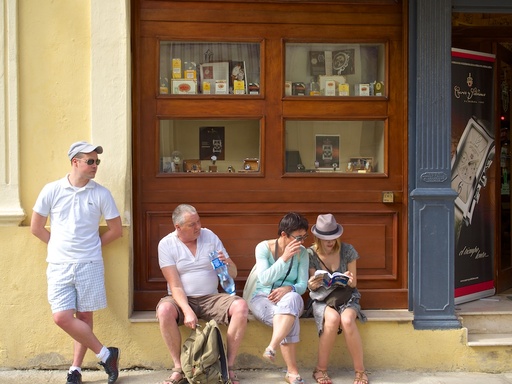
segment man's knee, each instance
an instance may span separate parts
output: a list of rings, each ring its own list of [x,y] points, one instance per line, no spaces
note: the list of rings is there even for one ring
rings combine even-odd
[[[61,328],[66,329],[69,324],[74,320],[74,311],[72,310],[65,310],[67,311],[62,311],[54,313],[53,316],[54,323]]]
[[[243,299],[237,299],[231,304],[230,309],[231,317],[235,316],[238,317],[242,317],[246,319],[247,319],[249,310],[247,302]]]
[[[158,305],[156,312],[157,319],[158,319],[160,323],[170,322],[168,321],[172,320],[176,323],[178,316],[178,314],[174,305],[170,302],[163,302]]]

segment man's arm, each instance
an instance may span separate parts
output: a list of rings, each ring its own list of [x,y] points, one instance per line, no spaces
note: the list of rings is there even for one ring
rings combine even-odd
[[[172,293],[172,296],[182,310],[184,314],[184,325],[190,328],[194,329],[197,324],[198,320],[196,315],[188,303],[188,299],[185,292],[178,272],[176,266],[172,265],[161,268],[163,274]]]
[[[50,232],[45,227],[47,221],[47,217],[41,215],[34,211],[31,220],[31,233],[37,237],[42,241],[47,244],[48,244],[50,237]]]
[[[108,244],[121,237],[122,237],[122,224],[120,216],[113,219],[107,220],[106,219],[106,223],[108,228],[101,236],[101,241],[103,247]]]

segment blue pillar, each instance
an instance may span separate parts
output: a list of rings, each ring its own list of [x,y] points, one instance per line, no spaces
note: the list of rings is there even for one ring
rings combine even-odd
[[[410,195],[409,226],[409,309],[414,312],[414,329],[452,329],[461,327],[456,315],[454,305],[454,200],[457,194],[451,188],[451,161],[450,157],[451,129],[451,1],[443,0],[409,1],[409,133],[409,191]]]

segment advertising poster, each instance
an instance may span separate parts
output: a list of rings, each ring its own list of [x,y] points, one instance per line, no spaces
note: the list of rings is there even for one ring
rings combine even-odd
[[[493,202],[494,178],[490,177],[494,171],[495,155],[495,128],[493,124],[493,111],[494,79],[493,75],[495,56],[485,53],[456,49],[452,49],[452,116],[451,121],[452,135],[451,186],[458,194],[455,201],[455,303],[457,304],[493,295],[495,291],[494,282],[494,238],[496,213]]]

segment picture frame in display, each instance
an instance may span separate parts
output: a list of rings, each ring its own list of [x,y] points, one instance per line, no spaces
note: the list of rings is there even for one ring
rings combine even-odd
[[[339,168],[340,144],[340,135],[336,135],[316,134],[315,137],[315,159],[318,164],[319,168]]]

